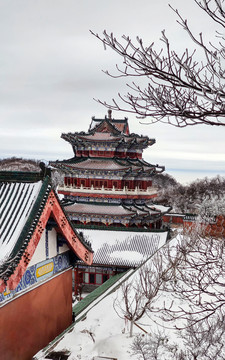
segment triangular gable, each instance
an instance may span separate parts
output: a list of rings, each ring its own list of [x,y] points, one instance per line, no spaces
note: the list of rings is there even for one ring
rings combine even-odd
[[[95,117],[92,117],[92,121],[89,128],[89,132],[93,130],[95,131],[102,122],[106,121],[113,126],[114,130],[118,131],[121,134],[129,135],[130,133],[129,131],[128,118],[125,117],[124,119],[116,119],[112,118],[112,112],[109,108],[107,117],[106,115],[104,119],[95,119]],[[98,129],[97,131],[99,131]]]
[[[36,201],[33,207],[29,220],[29,229],[22,229],[20,237],[23,241],[18,241],[15,247],[16,251],[13,255],[9,257],[5,263],[1,264],[0,281],[0,292],[4,291],[5,287],[7,286],[9,290],[14,290],[18,284],[26,270],[40,240],[42,234],[50,217],[54,218],[57,224],[57,230],[64,236],[69,247],[77,256],[79,258],[87,264],[90,265],[93,259],[93,253],[86,243],[82,241],[82,240],[72,227],[63,210],[53,189],[52,188],[45,197],[43,193],[44,205],[40,211],[40,204]],[[31,217],[35,215],[35,219]]]
[[[104,119],[89,133],[100,132],[106,132],[111,133],[115,135],[120,135],[121,133],[108,119]]]
[[[111,121],[116,128],[122,133],[124,133],[124,134],[129,136],[130,132],[129,131],[129,126],[127,121],[121,120],[122,121],[118,120],[111,120]]]

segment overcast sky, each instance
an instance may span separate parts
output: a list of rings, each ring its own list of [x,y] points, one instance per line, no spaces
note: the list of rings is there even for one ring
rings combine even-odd
[[[72,149],[69,144],[60,138],[61,132],[87,131],[92,116],[104,117],[108,110],[92,99],[109,100],[126,89],[122,81],[107,77],[101,70],[113,70],[115,64],[121,61],[111,50],[105,51],[101,43],[90,34],[89,30],[100,33],[105,29],[119,37],[125,34],[134,38],[137,34],[148,44],[154,41],[158,45],[162,29],[166,29],[167,34],[178,51],[190,43],[187,35],[176,22],[176,15],[169,9],[167,0],[141,0],[137,1],[123,0],[88,0],[84,1],[68,0],[0,0],[0,115],[1,133],[0,138],[1,158],[14,156],[39,159],[47,161],[72,157]],[[206,176],[225,175],[225,159],[224,128],[201,126],[179,129],[167,125],[157,124],[149,126],[141,125],[134,115],[113,112],[113,117],[118,118],[128,116],[131,132],[136,132],[156,139],[156,144],[144,152],[144,157],[148,162],[166,166],[166,172],[183,182]],[[214,39],[214,27],[192,0],[185,1],[171,0],[170,3],[179,9],[190,21],[191,25],[196,33],[203,31],[208,39]]]

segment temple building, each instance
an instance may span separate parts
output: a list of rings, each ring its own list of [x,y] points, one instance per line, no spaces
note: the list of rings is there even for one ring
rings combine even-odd
[[[147,163],[142,156],[144,150],[155,143],[155,139],[129,132],[128,118],[117,120],[113,119],[109,109],[108,114],[104,119],[97,119],[93,116],[88,132],[63,133],[62,138],[70,143],[73,149],[74,155],[71,159],[49,163],[62,174],[61,182],[58,187],[58,193],[64,196],[64,208],[75,228],[83,233],[84,238],[90,242],[94,251],[93,262],[89,267],[81,261],[77,262],[74,272],[75,278],[75,293],[80,295],[84,291],[91,291],[112,276],[128,269],[137,267],[167,241],[169,235],[168,228],[163,221],[163,215],[169,211],[170,207],[159,206],[153,202],[157,196],[157,190],[152,184],[153,176],[164,171],[164,167]]]
[[[0,172],[0,202],[1,206],[0,231],[0,358],[6,360],[30,360],[35,353],[45,346],[69,326],[72,322],[72,269],[78,260],[90,266],[93,259],[93,252],[90,246],[78,232],[73,228],[69,219],[61,205],[58,197],[53,187],[49,175],[19,171],[21,172]]]
[[[93,116],[88,132],[63,133],[61,137],[70,143],[73,149],[74,155],[71,159],[60,161],[51,162],[50,165],[64,174],[64,179],[58,188],[58,193],[64,195],[65,210],[76,227],[83,227],[98,226],[156,229],[162,229],[162,215],[168,211],[168,207],[158,206],[152,202],[157,196],[157,190],[152,184],[152,177],[156,174],[164,171],[164,167],[151,164],[145,161],[142,156],[144,150],[155,143],[155,139],[151,139],[147,136],[130,133],[127,117],[121,120],[114,120],[109,109],[108,114],[104,119],[97,119]]]

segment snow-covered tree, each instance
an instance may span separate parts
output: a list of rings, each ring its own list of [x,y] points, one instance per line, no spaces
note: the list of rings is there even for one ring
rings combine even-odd
[[[183,236],[177,241],[173,241],[165,247],[159,250],[163,263],[164,270],[161,282],[157,294],[157,299],[151,308],[147,308],[145,314],[150,319],[148,323],[154,322],[158,324],[159,331],[152,331],[150,326],[150,333],[136,336],[132,348],[134,354],[141,360],[151,359],[160,360],[168,359],[181,360],[222,360],[224,356],[225,332],[225,295],[224,291],[225,283],[225,253],[224,238],[201,238],[196,228],[189,237]],[[164,329],[171,329],[175,335],[172,342],[168,335],[168,331],[164,333]],[[144,322],[146,324],[146,316]]]
[[[134,323],[142,318],[146,313],[151,311],[154,305],[157,300],[157,296],[160,289],[166,277],[167,270],[164,269],[162,256],[159,254],[154,256],[155,257],[150,267],[143,265],[139,271],[135,281],[128,281],[122,284],[121,287],[122,296],[115,300],[114,304],[114,308],[118,315],[126,320],[130,321],[130,336],[133,337],[133,327]]]
[[[166,284],[167,291],[173,294],[173,303],[165,305],[166,320],[170,321],[174,321],[182,319],[194,325],[200,323],[204,320],[215,317],[220,318],[225,315],[225,295],[224,291],[225,283],[225,255],[224,236],[214,238],[210,236],[203,238],[198,233],[198,227],[192,233],[181,239],[172,250],[171,257],[172,261],[176,260],[176,271],[170,282]]]
[[[150,123],[159,122],[167,122],[178,127],[184,127],[190,125],[203,124],[225,126],[225,71],[224,67],[225,53],[225,46],[223,33],[225,26],[225,19],[224,0],[193,0],[209,18],[209,26],[211,21],[218,26],[217,39],[214,44],[207,41],[201,32],[198,37],[193,33],[187,21],[177,9],[172,9],[176,14],[178,22],[190,37],[196,47],[194,51],[186,48],[181,55],[173,49],[165,31],[162,31],[161,41],[162,49],[158,51],[153,42],[147,45],[139,36],[134,42],[129,36],[123,36],[121,41],[114,37],[113,33],[104,32],[102,37],[97,34],[93,34],[103,43],[105,48],[110,48],[122,57],[122,64],[117,66],[117,73],[108,75],[115,77],[124,77],[135,81],[128,83],[129,92],[125,95],[119,94],[119,100],[114,99],[111,104],[102,101],[98,101],[111,109],[120,110],[137,114],[140,118],[148,118]],[[137,81],[142,78],[146,79],[147,85]]]

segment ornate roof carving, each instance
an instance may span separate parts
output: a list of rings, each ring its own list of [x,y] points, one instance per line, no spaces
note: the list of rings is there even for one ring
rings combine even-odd
[[[128,120],[126,117],[124,120],[116,120],[109,118],[102,119],[98,119],[92,118],[91,124],[87,133],[83,132],[66,133],[62,133],[61,137],[65,140],[69,142],[72,146],[76,145],[77,146],[86,142],[113,142],[117,143],[116,147],[117,146],[122,143],[124,144],[135,144],[141,148],[145,148],[154,144],[156,139],[150,139],[146,136],[144,136],[132,133],[132,134],[129,133]]]

